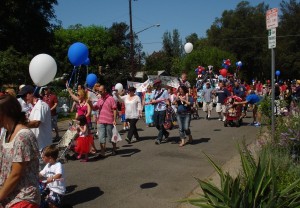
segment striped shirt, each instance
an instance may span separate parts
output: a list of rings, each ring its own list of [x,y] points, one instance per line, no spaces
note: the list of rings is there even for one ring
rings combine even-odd
[[[111,95],[107,94],[102,98],[102,97],[98,100],[96,105],[94,105],[94,109],[97,110],[99,110],[99,114],[97,122],[99,124],[113,124],[114,120],[114,112],[116,109],[116,105],[115,101]]]

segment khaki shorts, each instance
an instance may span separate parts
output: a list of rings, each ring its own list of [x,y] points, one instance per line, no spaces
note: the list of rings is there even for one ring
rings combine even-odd
[[[203,102],[203,110],[204,112],[211,111],[212,111],[213,107],[213,102]]]
[[[217,102],[216,108],[216,112],[219,113],[221,112],[226,113],[226,106],[224,104],[218,103]]]

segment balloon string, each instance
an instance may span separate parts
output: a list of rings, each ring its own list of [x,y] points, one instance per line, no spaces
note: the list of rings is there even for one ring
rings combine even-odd
[[[76,69],[74,65],[74,68],[73,68],[71,76],[68,83],[70,85],[71,82],[75,71]]]
[[[78,70],[77,73],[77,75],[76,79],[77,77],[76,83],[76,87],[78,87],[79,80],[80,70]]]

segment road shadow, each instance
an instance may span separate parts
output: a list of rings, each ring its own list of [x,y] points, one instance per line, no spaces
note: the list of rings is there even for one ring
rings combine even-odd
[[[158,184],[154,182],[150,182],[142,184],[140,186],[141,189],[148,189],[153,188],[157,186],[158,186]]]
[[[73,192],[64,196],[62,204],[65,205],[70,205],[72,206],[85,203],[86,202],[91,201],[99,197],[105,193],[98,187],[90,187],[85,189]]]
[[[198,139],[192,139],[194,140],[190,143],[188,144],[192,145],[196,145],[200,143],[205,143],[210,142],[208,141],[212,138],[202,138]]]
[[[156,136],[143,136],[139,138],[139,141],[151,140],[155,140]]]
[[[135,154],[139,152],[141,152],[141,151],[140,149],[132,148],[131,149],[129,148],[127,149],[121,149],[117,151],[117,155],[120,155],[122,157],[130,157]]]
[[[69,185],[71,186],[67,186],[66,189],[66,194],[72,193],[78,186],[76,185]]]

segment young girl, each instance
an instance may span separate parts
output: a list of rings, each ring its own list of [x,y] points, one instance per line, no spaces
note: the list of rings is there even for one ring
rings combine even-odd
[[[89,130],[88,128],[86,116],[82,115],[81,115],[77,117],[77,121],[80,123],[77,126],[78,137],[76,140],[76,145],[75,150],[78,154],[77,159],[81,159],[83,155],[84,157],[84,159],[80,161],[82,162],[87,162],[88,160],[88,153],[89,153],[92,146],[94,146],[93,137],[93,136],[89,134]]]

